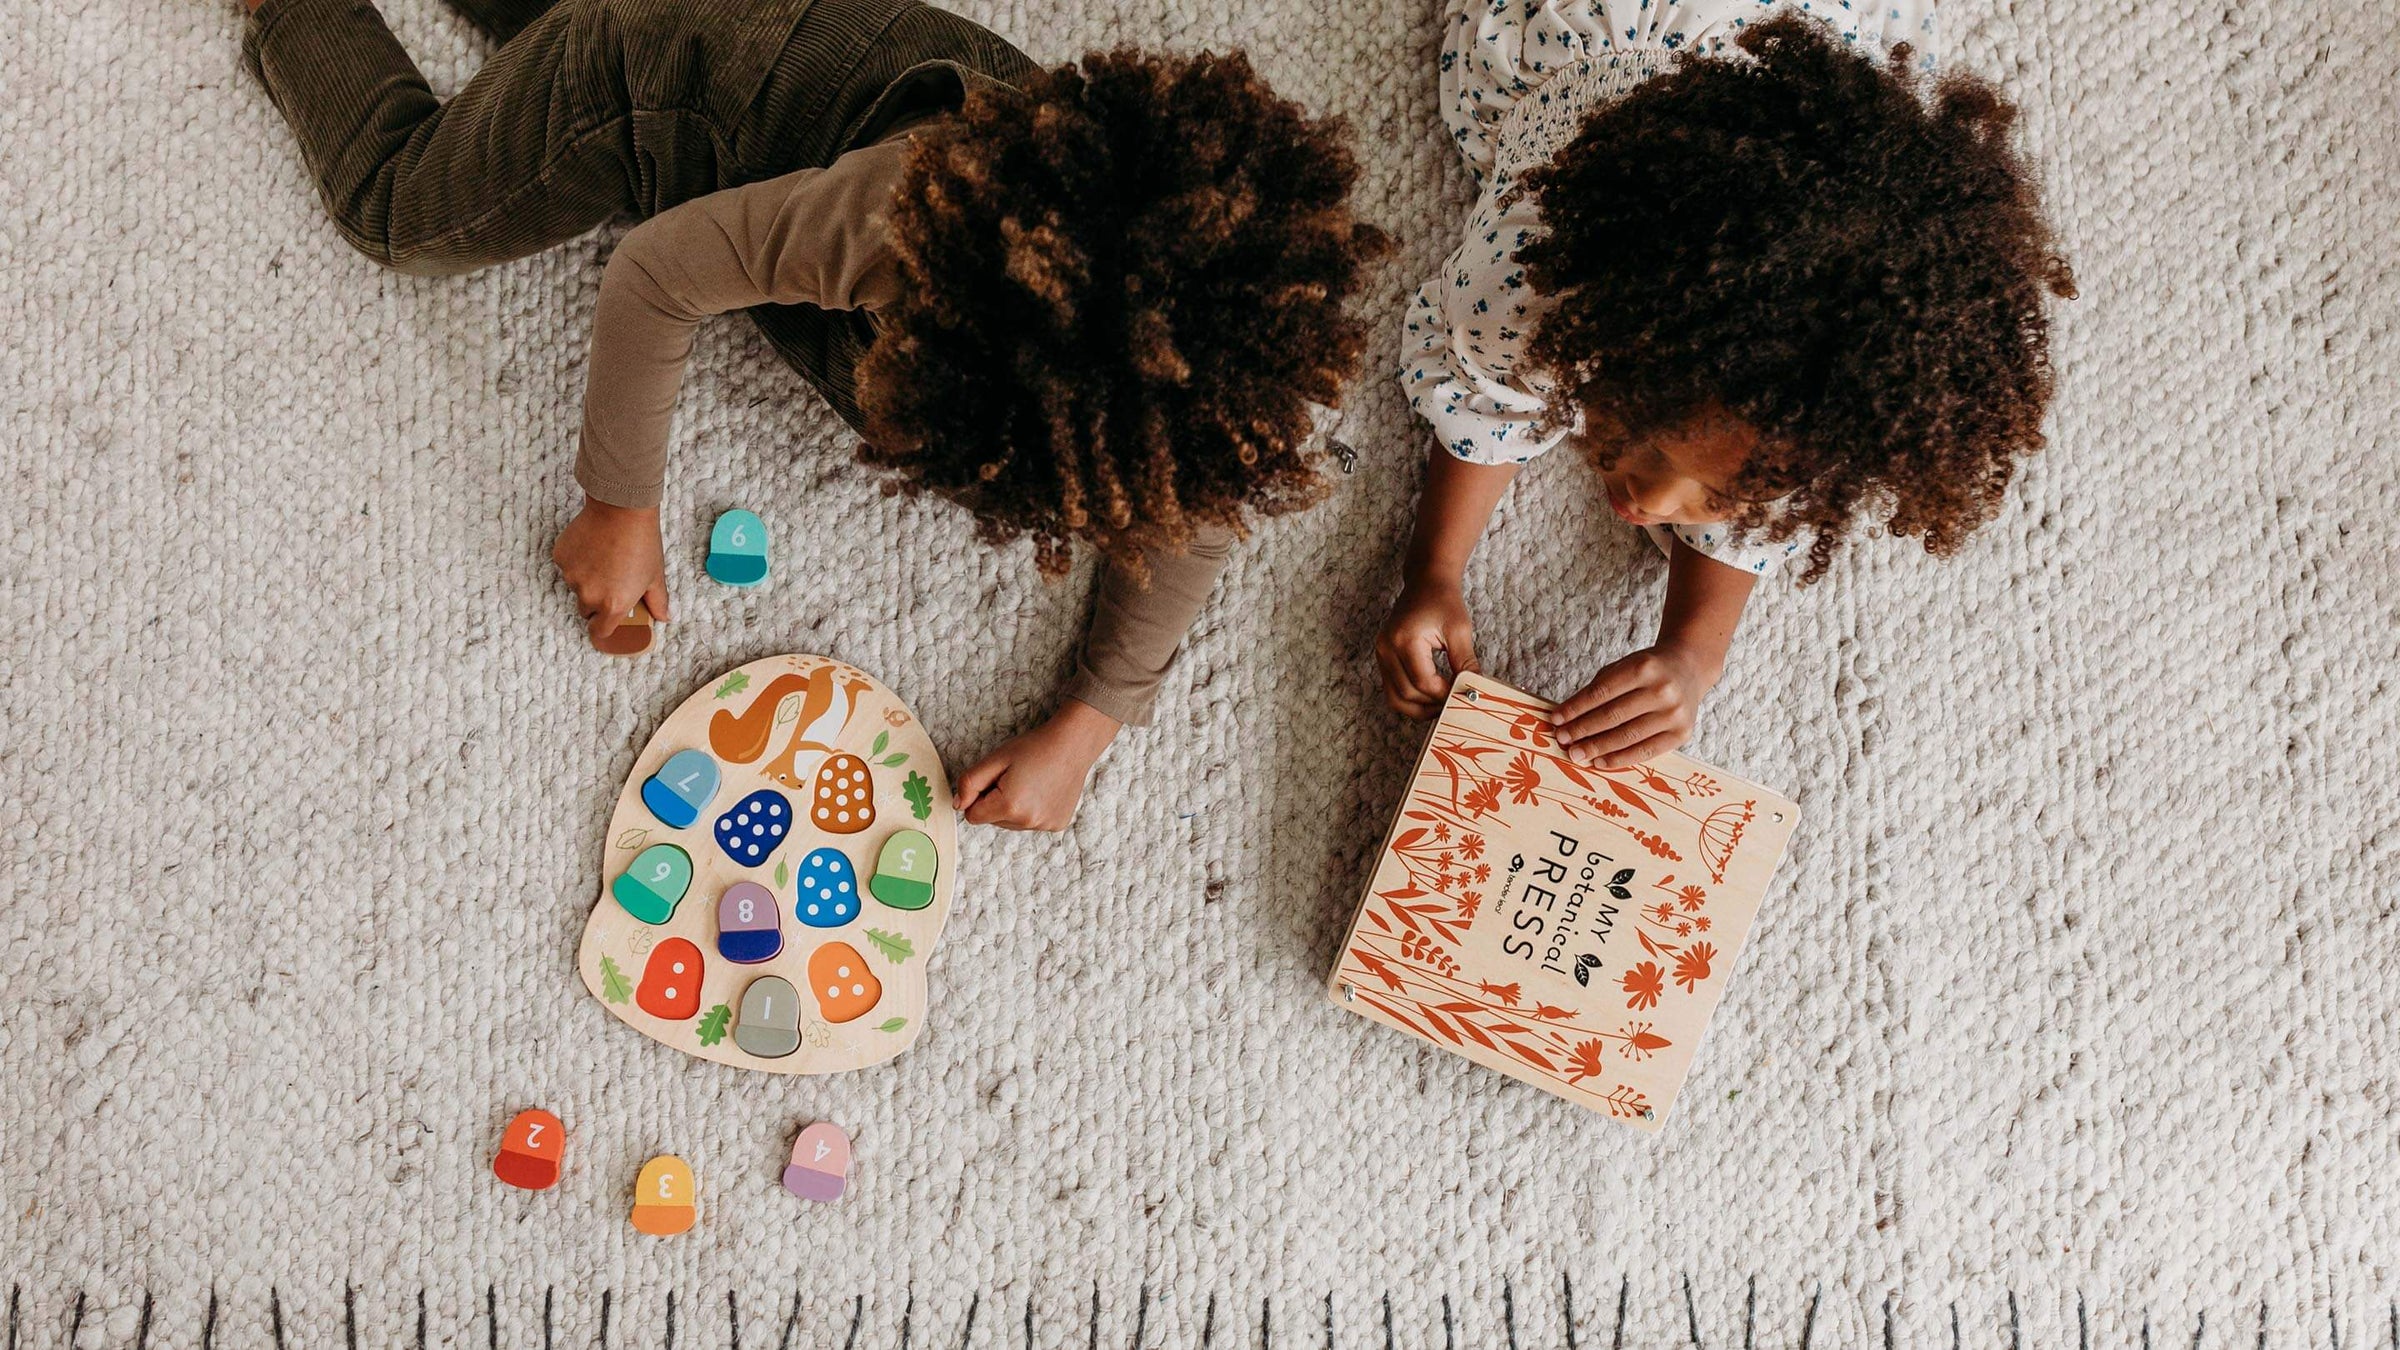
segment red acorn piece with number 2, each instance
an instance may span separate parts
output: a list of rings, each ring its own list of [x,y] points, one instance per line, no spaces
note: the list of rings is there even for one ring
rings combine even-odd
[[[557,1117],[543,1109],[527,1109],[517,1114],[508,1126],[493,1164],[494,1175],[509,1185],[528,1190],[547,1189],[559,1180],[563,1156],[564,1129]]]

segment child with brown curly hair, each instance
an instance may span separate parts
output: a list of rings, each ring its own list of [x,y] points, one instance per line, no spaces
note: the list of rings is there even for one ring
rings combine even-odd
[[[1844,0],[1454,0],[1440,68],[1445,117],[1482,189],[1460,248],[1414,298],[1405,321],[1403,385],[1435,435],[1403,587],[1378,638],[1377,659],[1391,706],[1420,718],[1437,713],[1453,671],[1475,667],[1464,567],[1518,466],[1565,440],[1590,456],[1611,510],[1668,554],[1668,584],[1655,643],[1605,666],[1553,714],[1571,756],[1615,767],[1664,754],[1687,739],[1757,579],[1806,545],[1806,585],[1868,516],[1946,556],[1996,511],[2020,457],[2039,449],[2051,386],[2046,305],[2074,288],[2039,209],[2035,175],[2009,143],[2016,112],[1987,81],[1930,70],[1931,5],[1904,0],[1854,6]]]
[[[963,504],[991,543],[1029,535],[1044,574],[1061,574],[1078,539],[1105,558],[1090,630],[1059,709],[958,776],[957,805],[971,822],[1059,830],[1070,821],[1091,765],[1124,723],[1144,723],[1168,665],[1240,536],[1323,495],[1316,424],[1358,366],[1366,330],[1347,305],[1387,240],[1347,207],[1357,170],[1344,128],[1277,96],[1240,56],[1175,58],[1119,50],[1046,71],[983,27],[914,0],[456,0],[503,44],[455,98],[438,101],[371,3],[353,0],[251,0],[244,55],[293,129],[337,230],[370,258],[403,271],[447,276],[542,251],[622,215],[642,218],[607,263],[595,312],[577,476],[587,500],[553,551],[597,644],[638,606],[670,618],[658,521],[672,414],[696,326],[708,316],[742,309],[906,489]]]

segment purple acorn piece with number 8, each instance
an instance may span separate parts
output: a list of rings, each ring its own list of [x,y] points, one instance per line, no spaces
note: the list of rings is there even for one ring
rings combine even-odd
[[[777,901],[771,890],[753,881],[740,881],[727,888],[717,905],[718,949],[725,960],[742,964],[753,964],[773,959],[783,948]]]
[[[791,809],[786,798],[778,792],[762,789],[743,799],[716,820],[713,833],[715,840],[728,857],[741,866],[762,866],[783,842],[792,824]]]

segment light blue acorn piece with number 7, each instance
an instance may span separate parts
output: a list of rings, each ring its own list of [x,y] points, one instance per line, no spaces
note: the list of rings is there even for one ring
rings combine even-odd
[[[705,570],[712,578],[729,585],[746,588],[758,585],[767,578],[769,567],[767,534],[761,519],[747,510],[735,509],[726,512],[718,518],[712,530]]]
[[[691,826],[712,799],[720,783],[720,772],[714,759],[702,751],[687,749],[674,754],[642,785],[641,796],[644,804],[657,819],[672,828],[681,829]]]

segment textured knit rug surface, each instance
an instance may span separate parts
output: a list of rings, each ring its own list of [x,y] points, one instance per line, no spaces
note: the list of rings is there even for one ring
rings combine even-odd
[[[1345,414],[1358,466],[1327,506],[1269,529],[1233,568],[1169,683],[1159,726],[1121,739],[1064,836],[969,831],[924,1038],[891,1066],[822,1080],[750,1076],[670,1053],[604,1015],[572,972],[611,803],[641,741],[700,680],[765,653],[818,650],[876,671],[916,707],[955,770],[1045,710],[1083,617],[1085,578],[1044,586],[1025,552],[980,549],[957,511],[884,497],[828,414],[736,319],[705,329],[679,421],[666,519],[678,621],[648,658],[615,663],[587,651],[546,553],[566,515],[589,316],[611,234],[463,280],[400,278],[348,253],[321,216],[285,128],[237,63],[237,16],[223,3],[4,3],[0,79],[0,615],[0,1267],[13,1287],[10,1344],[469,1344],[1478,1345],[2032,1343],[2387,1343],[2400,1290],[2400,846],[2395,316],[2400,310],[2400,10],[1985,1],[1948,7],[1944,54],[2016,93],[2083,291],[2061,314],[2055,435],[2000,519],[1954,562],[1870,543],[1818,588],[1763,587],[1693,752],[1793,795],[1808,815],[1668,1130],[1649,1139],[1329,1008],[1320,983],[1422,733],[1382,710],[1367,653],[1399,555],[1424,452],[1381,356]],[[1248,47],[1280,87],[1355,121],[1367,159],[1364,206],[1408,243],[1373,299],[1389,352],[1401,295],[1449,249],[1468,197],[1436,118],[1433,3],[966,4],[1042,59],[1116,41]],[[1647,545],[1594,509],[1589,474],[1563,455],[1537,465],[1501,512],[1470,579],[1489,670],[1535,690],[1563,692],[1649,634],[1663,575]],[[502,1124],[528,1104],[568,1122],[568,1176],[549,1194],[509,1191],[487,1169]],[[793,1130],[823,1118],[855,1136],[854,1193],[837,1207],[800,1205],[774,1184]],[[700,576],[707,522],[734,504],[765,515],[783,550],[771,586],[738,594]],[[671,1150],[699,1172],[702,1221],[671,1241],[638,1236],[624,1218],[635,1168]],[[447,91],[489,47],[435,0],[389,0],[394,27]]]

